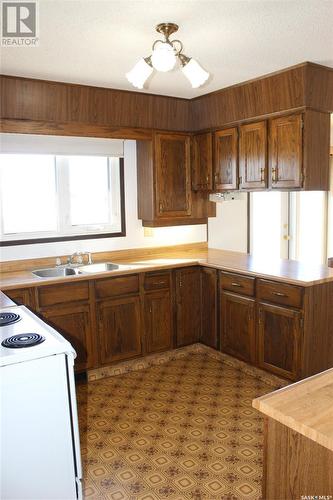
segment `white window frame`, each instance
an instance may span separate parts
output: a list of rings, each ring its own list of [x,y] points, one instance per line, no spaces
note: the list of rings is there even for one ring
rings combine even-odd
[[[70,206],[69,183],[67,164],[69,156],[53,155],[54,157],[55,179],[57,207],[57,231],[24,232],[5,234],[3,232],[4,224],[2,207],[0,206],[1,211],[0,224],[1,246],[29,244],[58,241],[63,241],[111,237],[126,236],[125,227],[124,190],[123,173],[124,169],[123,158],[106,156],[108,159],[108,168],[109,214],[110,218],[108,223],[87,225],[71,225],[69,220]],[[78,154],[77,156],[87,156]]]

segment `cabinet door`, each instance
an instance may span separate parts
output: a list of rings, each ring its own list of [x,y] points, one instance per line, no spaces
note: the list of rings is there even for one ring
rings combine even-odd
[[[5,293],[8,297],[14,301],[17,305],[23,305],[33,310],[35,309],[35,300],[34,293],[35,289],[31,288],[21,288],[23,289],[6,290]]]
[[[265,188],[267,184],[267,141],[266,124],[265,120],[260,122],[247,124],[240,127],[239,152],[240,150],[239,167],[239,189],[252,189]]]
[[[172,312],[170,291],[166,290],[163,290],[146,294],[144,299],[145,321],[146,345],[147,352],[151,353],[170,349],[172,346]]]
[[[247,362],[254,362],[255,358],[255,325],[254,321],[255,313],[255,301],[249,298],[227,292],[222,292],[221,297],[221,350],[226,353],[241,359]]]
[[[176,271],[176,314],[177,336],[177,345],[178,347],[197,342],[200,338],[201,318],[201,295],[200,272],[200,268],[186,268]]]
[[[140,355],[142,351],[141,344],[141,329],[140,306],[140,301],[139,297],[124,297],[124,298],[105,301],[98,304],[98,325],[100,349],[100,360],[102,364],[107,364],[115,361],[128,359]]]
[[[292,309],[261,303],[259,305],[259,317],[258,346],[259,366],[275,373],[291,379],[297,379],[297,368],[298,346],[300,334],[300,328],[302,316],[301,312]]]
[[[219,190],[226,190],[237,189],[237,174],[238,152],[238,132],[236,127],[215,132],[214,139],[215,146],[214,148],[215,152],[214,163],[214,189]]]
[[[192,141],[191,157],[192,169],[192,189],[195,191],[208,191],[213,189],[213,176],[212,171],[213,167],[212,156],[212,133],[205,133],[193,136]]]
[[[201,273],[201,296],[202,300],[201,307],[201,336],[200,338],[201,342],[216,349],[218,344],[217,333],[217,271],[214,269],[206,268],[202,268]]]
[[[156,174],[156,208],[158,217],[173,217],[177,216],[181,217],[191,215],[191,193],[190,170],[190,137],[185,135],[175,134],[155,134],[155,152]]]
[[[276,118],[270,121],[269,144],[269,163],[271,183],[272,188],[301,188],[303,183],[302,148],[302,114]]]
[[[72,344],[77,354],[75,361],[75,370],[79,371],[92,368],[94,364],[93,345],[93,335],[91,326],[89,305],[76,305],[56,306],[49,309],[44,309],[41,314],[42,317]]]

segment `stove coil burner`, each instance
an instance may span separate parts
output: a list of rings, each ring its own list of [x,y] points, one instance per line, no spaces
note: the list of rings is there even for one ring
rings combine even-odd
[[[31,347],[39,344],[45,341],[45,337],[35,333],[26,333],[22,334],[16,335],[6,338],[1,344],[2,346],[8,348],[22,348]]]
[[[21,318],[18,314],[11,312],[1,312],[0,315],[0,326],[5,326],[16,322],[20,320]]]

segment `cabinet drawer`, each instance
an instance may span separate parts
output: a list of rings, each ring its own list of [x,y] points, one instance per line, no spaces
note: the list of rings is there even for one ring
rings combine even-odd
[[[38,292],[38,302],[40,307],[44,307],[64,303],[77,301],[88,300],[89,298],[89,287],[88,282],[82,282],[78,283],[68,283],[61,285],[57,285],[43,286],[39,287]]]
[[[257,283],[257,297],[262,300],[268,301],[297,308],[301,308],[303,301],[303,288],[292,285],[261,279],[259,279]]]
[[[95,284],[96,296],[99,299],[135,293],[139,291],[139,279],[138,275],[132,275],[128,276],[120,276],[122,277],[104,279],[96,280]]]
[[[233,273],[221,272],[220,277],[221,288],[238,293],[244,295],[250,296],[254,296],[255,286],[255,278],[253,278]]]
[[[152,290],[166,288],[170,288],[170,275],[171,274],[163,272],[165,273],[147,274],[145,275],[144,284],[144,286],[145,290]]]

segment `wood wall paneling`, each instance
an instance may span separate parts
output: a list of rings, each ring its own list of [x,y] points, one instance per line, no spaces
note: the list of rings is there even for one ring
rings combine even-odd
[[[111,127],[158,129],[188,130],[190,126],[189,113],[189,100],[180,98],[96,87],[7,76],[1,76],[1,118],[20,120],[29,120],[61,123],[66,122],[81,123]]]
[[[71,135],[77,133],[81,135],[104,134],[109,138],[113,132],[115,137],[119,137],[119,128],[129,129],[130,138],[136,138],[134,129],[138,129],[138,135],[143,134],[143,129],[149,130],[154,129],[178,131],[197,131],[212,128],[219,128],[228,124],[285,111],[308,107],[329,113],[333,111],[333,69],[311,63],[303,63],[293,67],[192,99],[186,99],[135,92],[8,76],[4,75],[0,77],[1,93],[1,114],[3,131],[34,133],[65,133]],[[93,131],[89,132],[87,125],[93,127]],[[71,127],[75,130],[72,134]]]

